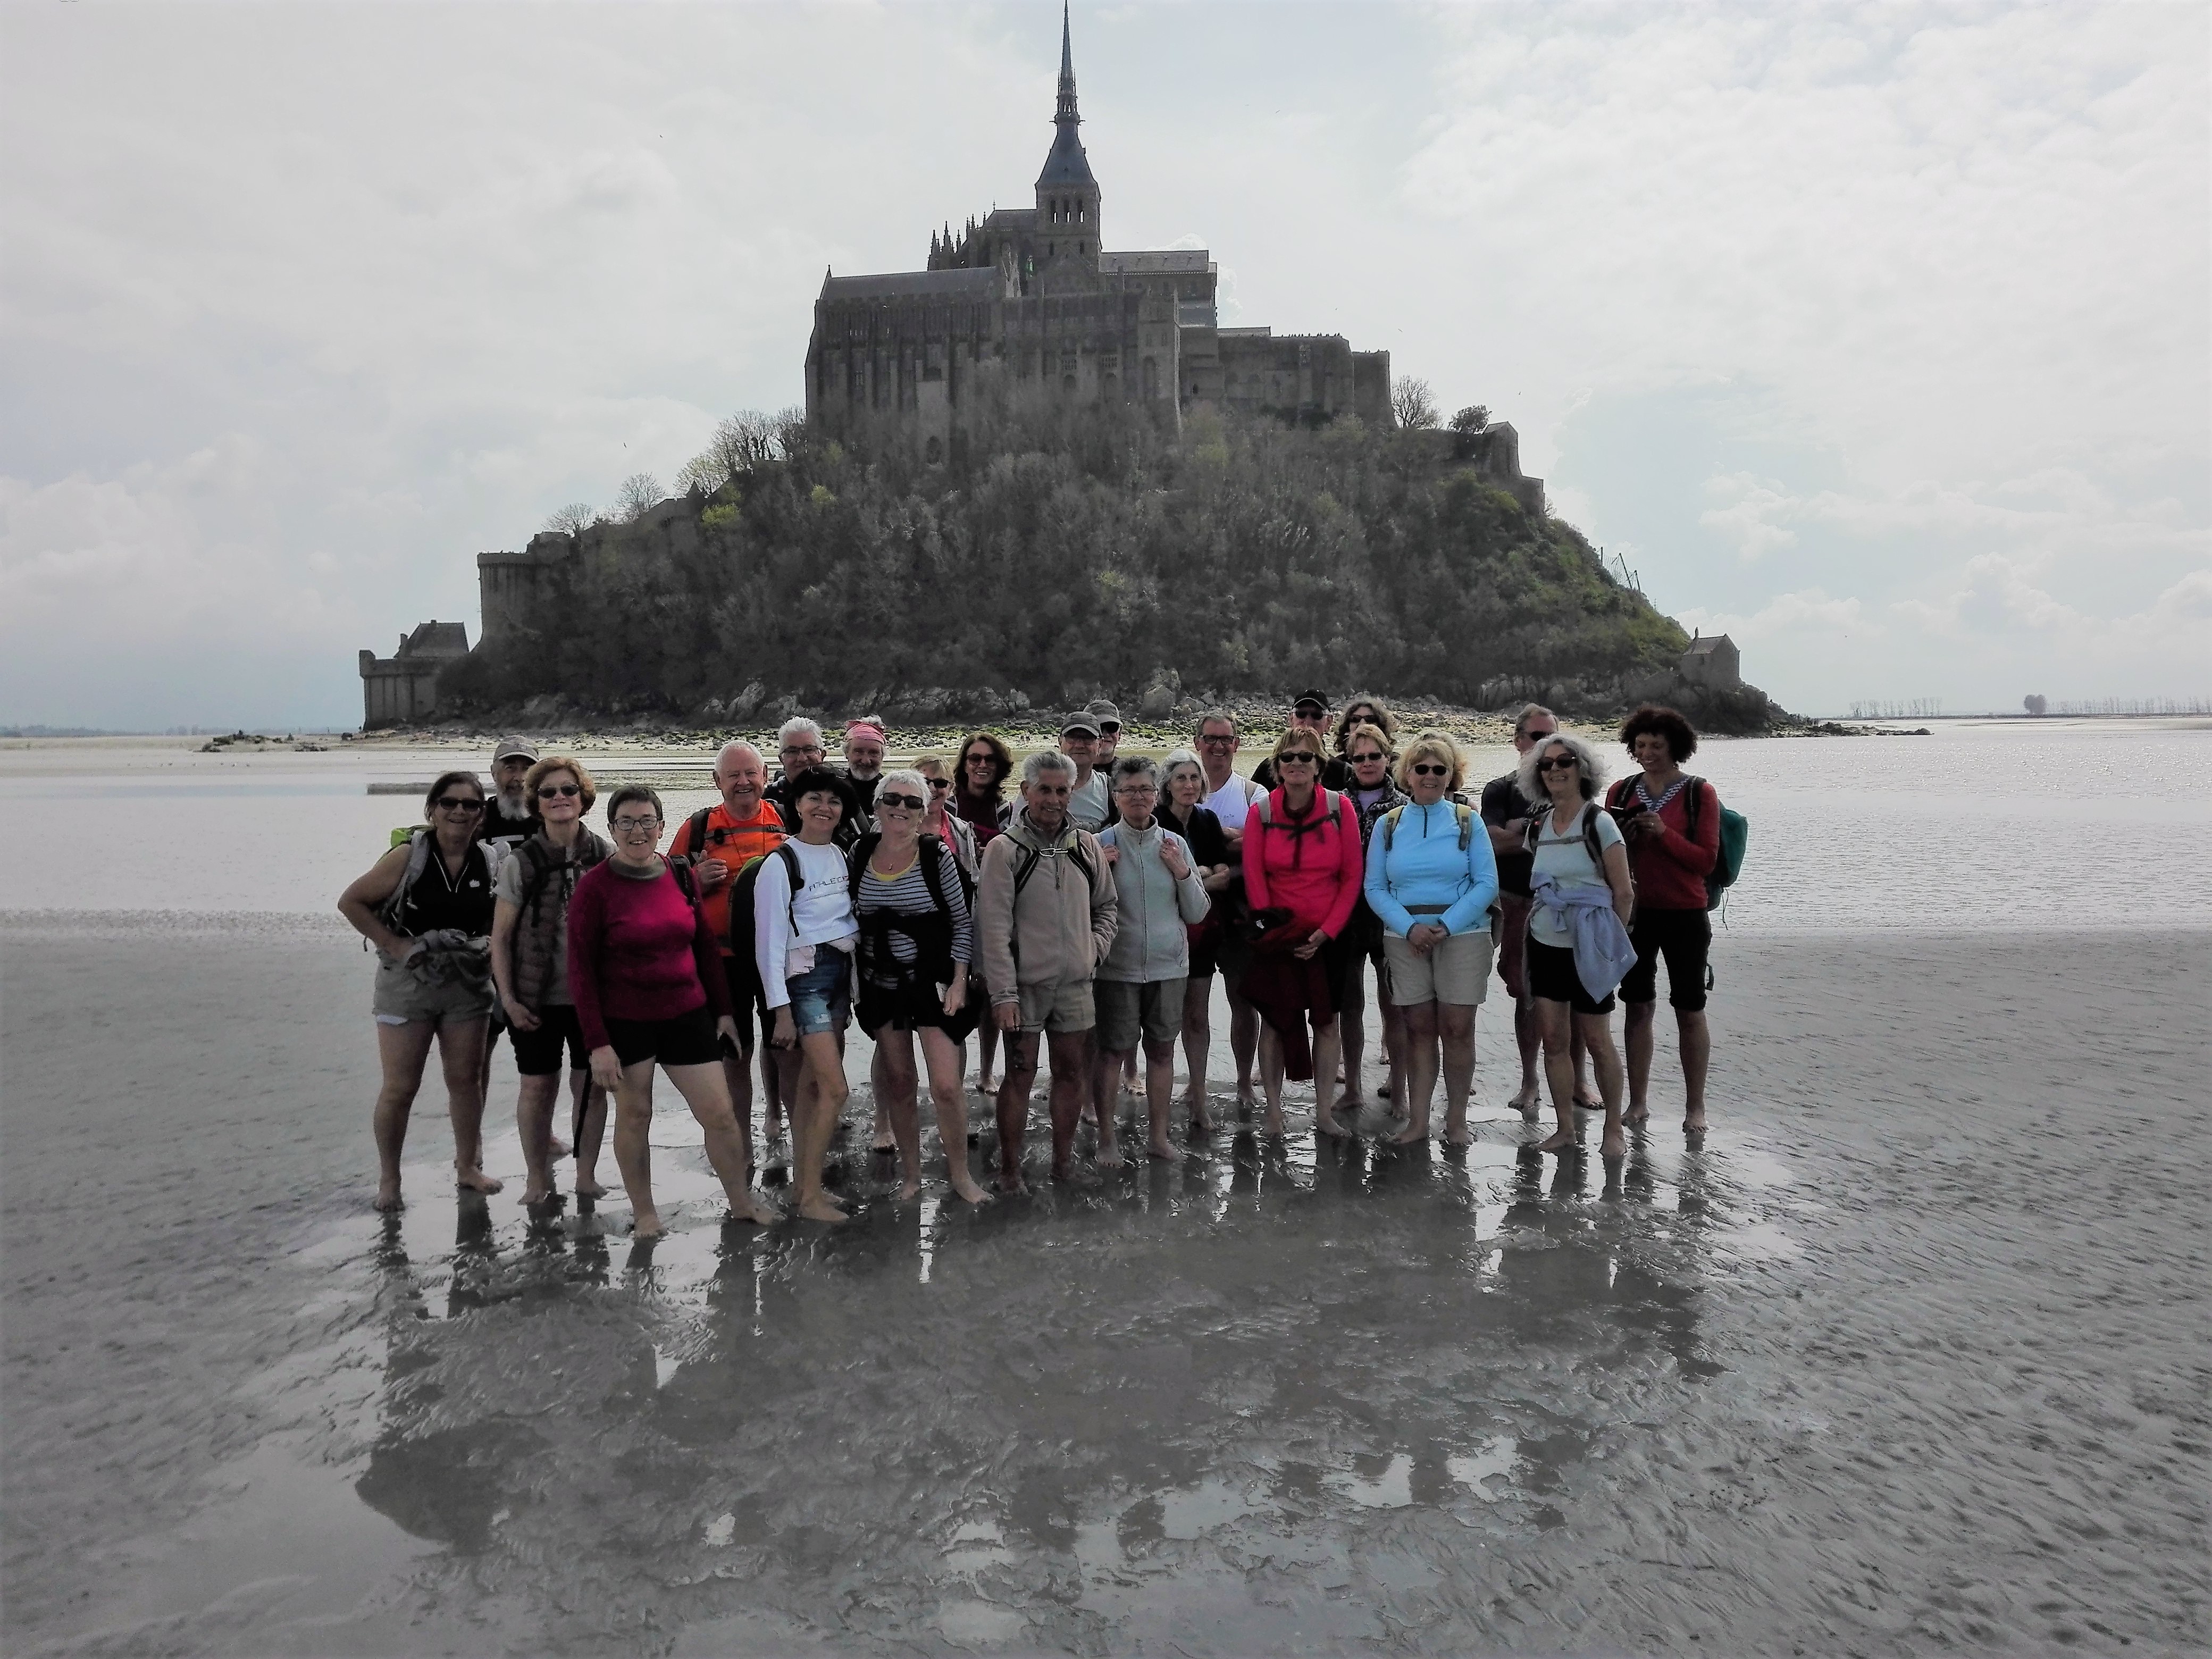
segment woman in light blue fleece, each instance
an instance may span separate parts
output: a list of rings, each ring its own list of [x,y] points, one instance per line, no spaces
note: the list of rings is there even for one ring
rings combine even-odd
[[[1430,1103],[1441,1064],[1447,1095],[1446,1139],[1454,1146],[1469,1144],[1467,1110],[1473,1075],[1474,1012],[1486,994],[1492,963],[1492,909],[1498,893],[1494,854],[1479,813],[1455,797],[1463,778],[1464,761],[1449,734],[1430,730],[1408,744],[1400,761],[1396,781],[1409,800],[1378,818],[1367,848],[1364,888],[1367,903],[1382,923],[1392,998],[1405,1021],[1407,1079],[1407,1123],[1394,1139],[1403,1143],[1426,1139]]]

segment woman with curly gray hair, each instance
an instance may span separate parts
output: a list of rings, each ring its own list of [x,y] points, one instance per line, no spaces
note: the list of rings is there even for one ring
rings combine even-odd
[[[1633,890],[1626,849],[1619,826],[1595,799],[1603,781],[1602,763],[1586,741],[1557,731],[1533,745],[1522,760],[1517,781],[1525,798],[1544,806],[1530,821],[1525,837],[1533,861],[1525,973],[1542,1024],[1546,1070],[1559,1127],[1537,1150],[1565,1153],[1577,1147],[1571,1035],[1579,1033],[1591,1057],[1606,1114],[1601,1150],[1607,1158],[1623,1156],[1627,1149],[1622,1123],[1623,1067],[1609,1028],[1614,989],[1636,960],[1626,925],[1632,913]]]

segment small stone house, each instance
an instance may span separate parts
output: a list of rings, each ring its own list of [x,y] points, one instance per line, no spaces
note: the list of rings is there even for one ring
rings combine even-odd
[[[1680,659],[1679,671],[1682,678],[1692,684],[1715,690],[1731,690],[1741,687],[1740,652],[1728,635],[1705,636],[1699,634]]]

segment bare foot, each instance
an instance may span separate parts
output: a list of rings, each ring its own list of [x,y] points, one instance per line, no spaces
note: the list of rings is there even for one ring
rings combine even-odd
[[[803,1218],[831,1224],[843,1224],[848,1218],[844,1212],[828,1200],[824,1194],[817,1193],[799,1204],[797,1213]]]
[[[1465,1127],[1462,1127],[1448,1132],[1445,1137],[1446,1143],[1454,1147],[1463,1148],[1473,1145],[1473,1136]]]
[[[1626,1135],[1620,1128],[1606,1132],[1601,1139],[1601,1154],[1606,1159],[1625,1158],[1627,1149]]]
[[[568,1143],[556,1134],[553,1134],[549,1139],[549,1157],[550,1160],[556,1161],[568,1158],[572,1150]]]
[[[377,1195],[374,1201],[374,1207],[376,1211],[389,1213],[402,1211],[405,1207],[398,1181],[380,1184]]]
[[[1349,1132],[1328,1113],[1316,1109],[1315,1119],[1315,1127],[1316,1133],[1335,1139],[1346,1139]]]
[[[782,1218],[780,1211],[764,1200],[748,1195],[743,1203],[730,1205],[730,1218],[764,1227],[770,1226]]]
[[[1094,1166],[1102,1169],[1120,1169],[1126,1166],[1126,1160],[1119,1150],[1118,1144],[1103,1140],[1094,1158]]]
[[[486,1176],[480,1168],[457,1170],[457,1185],[460,1189],[485,1194],[496,1194],[503,1189],[503,1182]]]
[[[919,1181],[908,1180],[900,1185],[896,1196],[899,1202],[910,1201],[919,1197],[921,1187]]]
[[[595,1199],[606,1195],[607,1188],[594,1176],[586,1176],[580,1171],[572,1187],[576,1197]]]
[[[636,1240],[647,1241],[665,1237],[666,1232],[665,1225],[655,1212],[648,1210],[637,1213],[634,1218],[632,1234]]]
[[[1258,1109],[1259,1100],[1253,1085],[1248,1081],[1241,1081],[1237,1087],[1237,1103],[1241,1115],[1249,1117],[1253,1111]]]
[[[1404,1145],[1425,1141],[1428,1135],[1428,1126],[1425,1124],[1416,1125],[1408,1121],[1406,1127],[1389,1138],[1393,1144]]]
[[[1279,1107],[1270,1107],[1266,1111],[1262,1131],[1270,1137],[1279,1139],[1285,1135],[1285,1123]]]
[[[1203,1132],[1211,1132],[1212,1126],[1206,1097],[1202,1093],[1187,1092],[1182,1099],[1193,1128]]]
[[[969,1176],[963,1172],[953,1178],[950,1183],[956,1194],[964,1201],[971,1205],[981,1205],[989,1201],[989,1194]]]
[[[526,1185],[520,1201],[526,1208],[533,1208],[545,1202],[548,1199],[557,1195],[554,1189],[548,1188],[542,1188]]]
[[[1149,1155],[1152,1158],[1161,1161],[1174,1161],[1178,1155],[1172,1144],[1164,1138],[1153,1138],[1149,1140],[1148,1150]]]
[[[1067,1181],[1073,1178],[1073,1171],[1072,1160],[1063,1161],[1055,1159],[1051,1165],[1052,1178],[1055,1181]]]
[[[1648,1108],[1641,1107],[1633,1107],[1625,1113],[1623,1118],[1624,1123],[1632,1126],[1640,1126],[1649,1121],[1650,1115]]]
[[[1025,1182],[1018,1172],[1009,1173],[1002,1172],[996,1182],[1000,1194],[1010,1195],[1025,1194],[1028,1190]]]
[[[1577,1109],[1589,1111],[1601,1111],[1605,1109],[1601,1099],[1590,1094],[1585,1090],[1578,1089],[1574,1097],[1574,1105]]]
[[[1519,1111],[1524,1117],[1534,1116],[1540,1109],[1540,1091],[1536,1082],[1528,1079],[1522,1086],[1507,1103],[1510,1107]]]
[[[1534,1148],[1540,1152],[1564,1152],[1576,1148],[1578,1143],[1572,1131],[1560,1128]]]

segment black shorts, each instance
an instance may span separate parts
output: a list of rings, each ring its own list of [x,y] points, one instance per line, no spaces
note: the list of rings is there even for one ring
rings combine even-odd
[[[1530,937],[1525,943],[1524,977],[1528,993],[1533,998],[1569,1003],[1577,1013],[1597,1015],[1608,1014],[1614,1009],[1615,998],[1610,993],[1601,1001],[1591,999],[1576,971],[1574,951],[1570,948],[1547,945]]]
[[[732,1007],[735,1011],[740,1050],[748,1058],[757,1051],[759,1036],[772,1035],[772,1019],[762,1005],[752,966],[734,955],[724,954],[721,959]]]
[[[1618,994],[1624,1003],[1649,1003],[1656,1000],[1658,961],[1663,954],[1668,972],[1669,1004],[1680,1012],[1701,1012],[1706,1007],[1709,951],[1712,933],[1708,912],[1683,908],[1639,908],[1629,930],[1638,959],[1623,981]]]
[[[605,1022],[610,1039],[623,1067],[654,1060],[665,1067],[717,1063],[722,1058],[714,1016],[708,1006],[703,1006],[668,1020],[639,1021],[608,1018]]]
[[[571,1069],[584,1069],[588,1065],[587,1051],[578,1016],[572,1005],[557,1004],[541,1006],[537,1012],[539,1023],[535,1031],[509,1027],[518,1073],[525,1077],[554,1075],[562,1070],[562,1056],[565,1045]]]

